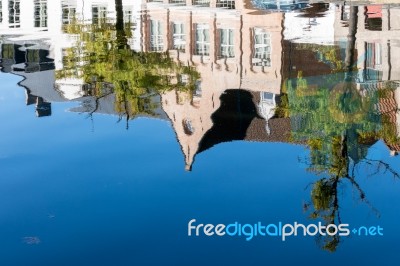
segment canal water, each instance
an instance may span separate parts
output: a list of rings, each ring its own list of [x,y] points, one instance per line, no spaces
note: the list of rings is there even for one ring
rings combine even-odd
[[[2,0],[0,15],[0,265],[319,265],[397,265],[400,258],[398,217],[400,206],[400,3],[311,3],[307,1],[179,1],[92,1],[88,0],[22,1]]]

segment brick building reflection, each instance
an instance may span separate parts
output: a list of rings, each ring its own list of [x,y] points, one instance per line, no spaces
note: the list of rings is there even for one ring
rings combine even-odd
[[[189,2],[185,8],[164,2],[163,8],[152,3],[142,15],[142,46],[145,51],[169,51],[172,57],[183,64],[194,66],[201,76],[194,94],[173,91],[162,94],[162,106],[171,121],[185,157],[186,170],[190,170],[196,154],[220,142],[245,139],[264,141],[268,139],[284,141],[288,134],[277,135],[275,128],[285,126],[290,132],[290,123],[283,121],[279,123],[268,121],[273,117],[281,86],[282,49],[283,13],[275,13],[267,14],[245,6],[245,2],[239,1],[227,8],[215,9],[219,1],[210,1],[207,8]]]
[[[262,4],[255,8],[254,1],[206,0],[142,0],[138,1],[123,1],[125,20],[132,22],[131,37],[128,41],[133,50],[148,52],[169,52],[173,59],[185,65],[194,66],[201,76],[193,93],[172,91],[163,93],[160,100],[163,110],[171,121],[185,157],[186,168],[190,169],[196,154],[221,142],[234,140],[287,141],[292,130],[290,118],[279,118],[274,114],[281,98],[283,84],[289,79],[296,79],[300,72],[307,79],[310,90],[317,88],[325,82],[324,78],[332,73],[332,66],[319,58],[322,47],[336,47],[341,54],[345,53],[345,48],[348,36],[348,26],[351,14],[349,5],[317,3],[299,12],[270,12],[275,9],[286,10],[285,1],[255,1]],[[381,89],[388,80],[398,87],[393,92],[391,101],[380,103],[380,111],[389,114],[391,123],[395,124],[400,137],[400,118],[398,107],[400,100],[400,87],[397,82],[400,78],[399,62],[400,58],[399,24],[400,10],[383,5],[360,5],[357,15],[357,28],[354,60],[357,67],[354,79],[359,92]],[[52,44],[50,58],[54,58],[54,67],[58,70],[63,69],[63,58],[65,49],[74,45],[74,35],[63,33],[63,26],[73,23],[75,18],[86,23],[98,23],[102,19],[115,20],[115,0],[83,1],[72,0],[36,1],[1,0],[2,15],[0,30],[11,34],[22,34],[26,32],[36,32],[39,36],[48,38]],[[52,78],[51,89],[56,88],[62,100],[81,100],[84,106],[74,109],[84,113],[86,104],[94,101],[86,91],[87,85],[80,79],[57,79]],[[44,73],[45,64],[28,64],[23,69],[38,69],[36,73]],[[3,64],[4,72],[13,65],[14,73],[20,71],[16,60],[14,64]],[[97,108],[111,114],[111,104],[102,99],[102,104],[108,108]],[[44,91],[36,94],[46,102],[52,101]],[[389,146],[393,154],[400,150],[398,146]],[[301,4],[309,1],[296,1],[299,5],[291,9],[304,8]],[[279,3],[279,8],[271,7],[272,2]],[[223,116],[236,118],[222,120]],[[186,82],[183,75],[181,82]]]
[[[201,75],[197,90],[192,94],[177,92],[169,92],[162,95],[163,107],[172,122],[185,158],[186,168],[190,171],[195,155],[220,142],[236,140],[279,141],[288,141],[292,129],[290,119],[276,117],[275,113],[284,81],[297,78],[300,72],[307,79],[310,91],[326,84],[326,76],[332,75],[332,66],[317,57],[319,47],[328,45],[333,47],[337,42],[340,54],[346,52],[343,46],[347,40],[346,15],[347,6],[328,4],[317,4],[300,13],[276,13],[266,14],[255,10],[241,1],[236,1],[235,9],[221,10],[200,8],[186,3],[185,8],[163,1],[163,5],[151,3],[143,13],[141,29],[142,33],[141,45],[145,51],[169,51],[174,58],[184,64],[195,66]],[[388,51],[387,47],[393,50],[397,49],[398,36],[397,19],[400,15],[399,10],[393,10],[390,17],[384,6],[383,24],[392,24],[390,28],[384,26],[380,29],[378,20],[373,23],[374,27],[369,26],[371,17],[383,16],[371,13],[382,9],[382,5],[359,7],[366,12],[358,12],[359,29],[356,36],[357,87],[361,94],[366,90],[379,90],[390,80],[399,80],[399,69],[391,66],[391,62],[398,60],[398,56]],[[398,108],[400,87],[393,92],[389,105],[381,103],[379,111],[390,110],[391,123],[396,124],[399,135],[399,115]],[[388,145],[393,155],[399,150],[396,145]],[[229,117],[244,118],[230,120]],[[382,51],[376,48],[386,46]],[[372,64],[375,59],[379,64]],[[221,119],[223,113],[226,119]]]

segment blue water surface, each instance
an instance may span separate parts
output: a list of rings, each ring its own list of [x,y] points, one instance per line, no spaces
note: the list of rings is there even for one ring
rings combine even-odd
[[[118,123],[118,117],[95,114],[91,120],[86,114],[67,112],[76,103],[52,103],[52,116],[38,119],[34,116],[34,107],[24,105],[24,90],[16,84],[21,79],[17,76],[0,73],[1,86],[0,95],[0,265],[172,265],[398,265],[400,254],[397,244],[400,233],[398,222],[400,181],[384,171],[369,176],[374,169],[360,167],[357,181],[366,194],[368,202],[360,200],[358,193],[347,181],[340,185],[341,220],[353,226],[368,226],[379,225],[384,228],[384,236],[349,236],[344,239],[336,252],[328,252],[318,247],[315,237],[290,237],[284,242],[278,237],[256,237],[249,241],[242,237],[188,237],[187,223],[193,218],[199,223],[270,223],[313,223],[303,205],[310,200],[310,184],[320,178],[305,170],[299,159],[309,152],[304,146],[284,143],[261,143],[240,141],[220,144],[198,155],[192,172],[185,172],[183,156],[170,123],[163,120],[140,118],[131,121],[129,131],[123,123]],[[395,170],[400,171],[399,158],[390,157],[386,146],[379,142],[370,148],[368,157],[381,159],[390,164]],[[40,243],[27,243],[26,237],[36,237]]]

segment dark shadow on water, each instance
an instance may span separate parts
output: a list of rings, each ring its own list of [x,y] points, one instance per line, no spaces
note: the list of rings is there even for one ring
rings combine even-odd
[[[239,89],[230,89],[220,96],[221,106],[211,117],[213,122],[213,126],[204,136],[200,143],[199,153],[208,149],[219,143],[245,139],[247,130],[254,118],[260,118],[257,113],[257,109],[253,101],[253,97],[251,93],[247,91]]]

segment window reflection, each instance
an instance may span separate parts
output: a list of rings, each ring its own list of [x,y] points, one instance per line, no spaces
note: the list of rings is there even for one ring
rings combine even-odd
[[[263,66],[270,67],[271,65],[271,37],[269,33],[264,30],[260,28],[254,28],[254,46],[253,57],[252,62],[253,66]]]
[[[219,53],[219,57],[222,58],[230,58],[234,57],[234,30],[232,29],[219,29],[220,46]]]
[[[172,49],[178,50],[184,52],[186,43],[185,36],[184,24],[181,22],[174,22],[172,25],[172,37],[173,45]]]
[[[9,3],[8,7],[9,13],[9,19],[8,17],[9,27],[12,28],[19,28],[20,26],[20,0],[10,0]]]
[[[169,0],[169,3],[179,5],[186,5],[186,0]]]
[[[210,0],[193,0],[192,2],[194,6],[198,6],[209,7],[210,5]]]
[[[47,0],[35,0],[34,3],[34,27],[47,27]]]
[[[62,22],[64,25],[71,24],[76,18],[76,7],[75,7],[68,5],[63,5],[62,8]]]
[[[209,25],[207,24],[196,24],[195,27],[195,55],[208,56],[210,55],[210,40]]]
[[[183,122],[184,131],[186,135],[192,135],[194,132],[194,128],[190,119],[184,119]]]
[[[382,6],[380,5],[375,5],[371,6],[367,6],[365,9],[365,28],[372,31],[382,31]]]
[[[92,21],[94,24],[98,24],[106,21],[107,15],[107,6],[103,5],[95,5],[93,6],[92,7]]]
[[[235,9],[235,0],[217,0],[216,7],[220,8]]]
[[[164,48],[163,37],[162,22],[158,20],[151,20],[150,23],[150,51],[163,51]]]

